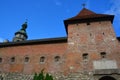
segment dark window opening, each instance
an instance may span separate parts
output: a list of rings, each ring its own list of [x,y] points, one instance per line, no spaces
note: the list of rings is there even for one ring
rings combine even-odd
[[[56,56],[55,58],[55,62],[59,62],[60,60],[60,56]]]
[[[25,62],[29,62],[29,57],[25,57]]]
[[[45,62],[45,57],[43,56],[41,57],[40,58],[40,62]]]
[[[79,24],[76,24],[77,27]]]
[[[103,31],[103,35],[106,35],[104,33]]]
[[[106,58],[106,52],[101,52],[100,55],[101,53],[101,58]]]
[[[87,25],[90,25],[89,21],[88,23],[87,21]]]
[[[16,40],[16,42],[19,42],[21,40]]]
[[[15,62],[15,57],[12,57],[11,60],[12,63]]]
[[[90,35],[91,36],[92,36],[91,32]]]
[[[0,58],[0,63],[2,63],[2,58]]]
[[[82,56],[83,56],[83,60],[88,60],[88,53],[84,53]]]
[[[76,35],[79,36],[79,34]]]

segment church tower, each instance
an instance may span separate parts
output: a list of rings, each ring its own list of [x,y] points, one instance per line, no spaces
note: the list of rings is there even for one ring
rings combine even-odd
[[[15,33],[15,37],[13,38],[13,42],[17,42],[26,40],[28,37],[26,31],[27,26],[27,22],[26,21],[23,25],[22,23],[22,28],[20,30]]]

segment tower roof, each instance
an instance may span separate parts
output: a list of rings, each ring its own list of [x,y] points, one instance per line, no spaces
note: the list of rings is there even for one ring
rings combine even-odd
[[[66,20],[71,20],[84,19],[92,18],[96,18],[109,17],[113,16],[114,15],[102,14],[98,14],[92,11],[85,8],[83,8],[77,15],[71,18],[70,18]],[[113,18],[112,17],[111,22],[113,22]]]
[[[76,17],[81,16],[91,15],[96,14],[96,13],[89,10],[85,8],[83,8],[78,14]]]
[[[27,38],[28,37],[26,31],[27,26],[27,22],[26,21],[23,25],[22,23],[22,28],[18,31],[14,34],[16,35],[17,34],[22,34]]]
[[[115,15],[102,14],[98,14],[92,11],[85,8],[83,8],[77,15],[73,17],[66,20],[64,20],[65,28],[66,28],[66,32],[67,32],[67,28],[68,24],[82,23],[94,22],[101,21],[109,21],[113,22],[114,16]]]

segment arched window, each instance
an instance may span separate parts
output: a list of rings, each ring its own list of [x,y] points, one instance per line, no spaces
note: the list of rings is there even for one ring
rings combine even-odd
[[[40,58],[40,62],[45,62],[45,57],[43,56],[41,57]]]
[[[24,63],[25,61],[25,63],[29,62],[29,57],[25,57]]]
[[[13,63],[15,62],[15,57],[11,57],[10,62]]]
[[[102,59],[105,59],[106,57],[106,52],[101,52],[100,54]]]
[[[82,56],[84,61],[88,60],[88,53],[84,53]]]
[[[60,60],[60,56],[55,56],[54,60],[55,58],[55,62],[59,62]]]

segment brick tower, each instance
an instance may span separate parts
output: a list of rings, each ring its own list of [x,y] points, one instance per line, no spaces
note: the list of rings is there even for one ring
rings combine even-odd
[[[79,65],[76,64],[77,65],[72,67],[78,71],[82,71],[84,75],[88,73],[88,75],[92,73],[94,75],[94,79],[96,80],[101,79],[100,80],[115,80],[113,78],[109,79],[109,74],[111,77],[111,74],[117,74],[117,76],[119,76],[120,72],[120,62],[119,64],[120,57],[117,56],[120,56],[120,52],[119,47],[120,49],[120,43],[116,37],[112,26],[114,15],[98,14],[89,10],[85,8],[83,8],[77,16],[70,18],[64,21],[67,34],[68,34],[68,53],[72,55],[72,57],[75,56],[77,57],[72,59],[74,61],[71,65],[75,64],[75,61],[79,62],[80,61]],[[76,56],[81,56],[81,59],[80,59]],[[80,67],[78,68],[77,66],[78,66]],[[100,76],[102,78],[100,79]],[[118,77],[116,78],[118,79]],[[99,75],[99,78],[98,77]],[[105,77],[102,77],[103,76]]]

